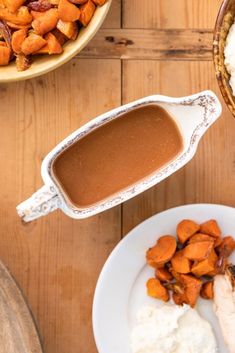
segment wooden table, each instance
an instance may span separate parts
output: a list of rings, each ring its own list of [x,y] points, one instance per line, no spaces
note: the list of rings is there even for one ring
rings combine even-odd
[[[8,266],[25,293],[39,327],[46,353],[97,353],[92,333],[91,310],[94,290],[99,273],[107,257],[115,246],[126,233],[149,216],[171,207],[184,204],[202,202],[220,203],[235,206],[235,121],[225,106],[222,118],[210,129],[201,142],[196,157],[187,166],[159,185],[119,207],[87,220],[75,221],[58,212],[22,227],[14,207],[41,186],[40,165],[43,158],[52,147],[74,130],[95,116],[119,105],[147,95],[158,93],[175,96],[186,95],[209,88],[220,94],[215,78],[212,60],[212,30],[221,0],[122,0],[113,0],[113,6],[102,29],[81,55],[54,72],[33,80],[0,86],[1,137],[0,142],[0,221],[1,227],[0,256]]]

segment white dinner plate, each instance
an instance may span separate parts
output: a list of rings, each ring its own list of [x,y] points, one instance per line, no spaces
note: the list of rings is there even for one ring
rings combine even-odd
[[[136,312],[144,305],[150,305],[159,306],[163,303],[146,295],[146,280],[154,275],[154,270],[146,265],[145,254],[147,249],[155,244],[157,239],[161,236],[167,234],[176,235],[176,226],[181,220],[186,218],[195,220],[200,223],[213,218],[217,220],[222,230],[222,235],[231,235],[235,236],[235,209],[227,206],[207,204],[195,204],[174,208],[158,214],[150,218],[133,229],[116,247],[108,259],[102,271],[98,281],[95,293],[93,307],[93,329],[96,342],[99,353],[131,353],[130,344],[130,336],[131,330],[136,322]],[[219,349],[219,353],[228,353],[215,315],[213,311],[213,302],[199,299],[197,304],[197,308],[202,317],[206,318],[212,325],[217,341]],[[235,254],[230,258],[235,263]]]

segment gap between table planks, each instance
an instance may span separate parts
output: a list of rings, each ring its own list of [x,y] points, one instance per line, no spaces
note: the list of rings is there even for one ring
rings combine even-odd
[[[40,165],[43,158],[54,145],[71,132],[95,116],[114,107],[145,95],[157,93],[179,96],[210,88],[219,94],[214,75],[210,44],[215,19],[221,0],[126,0],[121,2],[114,0],[112,9],[102,29],[81,55],[52,73],[30,81],[0,86],[1,121],[0,160],[0,197],[2,204],[0,211],[0,221],[2,232],[0,239],[0,256],[10,269],[25,293],[39,326],[46,353],[97,353],[92,333],[91,320],[91,308],[94,289],[100,271],[107,257],[119,240],[134,226],[155,213],[167,208],[186,203],[211,202],[235,205],[233,194],[235,183],[235,121],[225,107],[222,119],[210,129],[201,142],[195,159],[185,168],[152,189],[119,207],[87,220],[75,221],[58,212],[23,227],[15,212],[15,206],[41,186]],[[104,39],[113,36],[115,41]],[[124,44],[130,39],[134,44]]]

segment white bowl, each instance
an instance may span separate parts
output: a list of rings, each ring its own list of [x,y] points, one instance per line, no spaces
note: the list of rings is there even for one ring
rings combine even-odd
[[[64,50],[62,54],[56,55],[45,55],[37,56],[33,57],[33,61],[30,68],[22,72],[18,72],[14,61],[9,65],[0,67],[0,83],[16,81],[30,79],[39,76],[57,68],[67,62],[82,50],[94,36],[102,24],[109,10],[112,0],[108,0],[103,6],[98,6],[93,17],[91,21],[87,27],[81,29],[77,38],[75,41],[69,41],[63,46]]]

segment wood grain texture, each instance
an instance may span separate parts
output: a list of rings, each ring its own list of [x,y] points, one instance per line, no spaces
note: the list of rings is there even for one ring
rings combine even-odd
[[[38,334],[32,317],[29,309],[26,304],[22,294],[11,275],[1,261],[0,264],[0,343],[0,353],[42,353],[42,349]]]
[[[213,34],[211,30],[203,30],[205,31],[186,29],[159,29],[155,30],[141,29],[104,29],[99,31],[95,37],[82,52],[77,57],[90,58],[111,58],[127,60],[135,59],[148,60],[212,60],[212,48]]]
[[[214,27],[215,19],[222,0],[149,0],[145,1],[141,0],[123,0],[123,27],[126,28],[181,28],[186,28],[209,29]]]
[[[121,0],[112,0],[112,4],[109,13],[104,22],[102,28],[120,28],[121,26]]]
[[[129,201],[123,205],[123,234],[125,234],[136,225],[145,219],[156,213],[166,209],[180,205],[203,202],[220,203],[228,205],[235,206],[235,201],[234,196],[231,192],[235,187],[235,170],[234,166],[235,156],[235,147],[234,136],[235,122],[225,106],[224,111],[222,116],[210,129],[202,139],[199,145],[198,152],[192,161],[185,167],[158,185],[137,197]],[[123,73],[124,71],[123,88],[123,101],[128,102],[143,96],[159,93],[172,96],[183,96],[210,88],[220,96],[215,78],[213,62],[180,62],[130,61],[124,62]]]
[[[1,128],[4,132],[0,142],[0,197],[1,201],[0,220],[2,230],[0,240],[0,256],[9,267],[25,293],[39,326],[46,353],[87,353],[96,352],[91,327],[91,311],[94,288],[100,271],[108,255],[121,237],[120,207],[84,221],[75,221],[58,212],[25,226],[21,225],[15,210],[15,206],[43,184],[40,175],[40,165],[43,158],[56,143],[93,117],[120,104],[121,70],[120,62],[113,60],[73,60],[62,68],[40,78],[25,82],[0,86]]]

